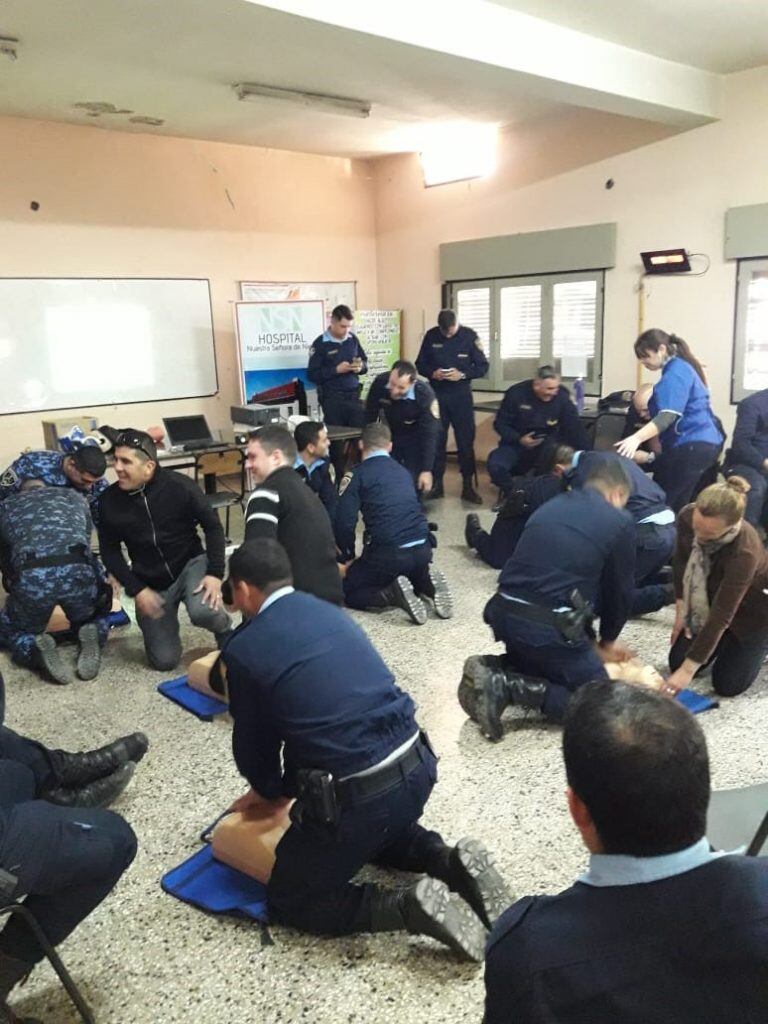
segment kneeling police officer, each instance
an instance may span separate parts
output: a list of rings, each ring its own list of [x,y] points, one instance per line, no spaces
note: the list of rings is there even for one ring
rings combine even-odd
[[[436,834],[417,824],[436,779],[436,757],[414,718],[415,708],[360,627],[341,609],[293,588],[290,563],[284,549],[272,539],[242,545],[231,557],[224,596],[248,618],[226,642],[222,654],[228,682],[230,712],[234,720],[233,751],[238,769],[252,787],[234,806],[238,811],[266,803],[277,809],[296,797],[291,813],[292,824],[278,845],[267,895],[271,920],[315,934],[337,935],[401,930],[432,936],[466,959],[482,960],[486,929],[508,904],[509,896],[489,854],[479,842],[464,838],[452,849]],[[350,881],[367,862],[430,876],[398,891]]]

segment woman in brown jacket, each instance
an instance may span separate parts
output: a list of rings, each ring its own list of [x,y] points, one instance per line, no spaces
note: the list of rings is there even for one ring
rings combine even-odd
[[[669,659],[671,673],[666,688],[673,692],[688,685],[700,667],[712,663],[712,680],[715,691],[722,696],[735,696],[747,690],[758,675],[768,650],[768,554],[754,528],[743,519],[749,485],[742,477],[731,477],[725,484],[712,484],[701,492],[695,503],[687,506],[679,512],[676,550],[673,563],[676,604],[676,618],[671,640]]]

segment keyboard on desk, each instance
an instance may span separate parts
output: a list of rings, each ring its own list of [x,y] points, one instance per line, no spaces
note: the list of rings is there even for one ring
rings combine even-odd
[[[224,442],[211,439],[205,439],[185,443],[182,447],[182,451],[192,451],[225,446]]]

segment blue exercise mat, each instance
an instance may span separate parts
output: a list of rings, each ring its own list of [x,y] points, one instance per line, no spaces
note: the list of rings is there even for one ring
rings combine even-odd
[[[690,689],[681,689],[676,696],[676,699],[695,715],[710,709],[719,707],[719,702],[712,698],[698,693]]]
[[[224,713],[228,710],[228,704],[224,702],[200,693],[189,686],[186,675],[181,677],[161,683],[157,687],[158,692],[202,720],[211,721],[217,715]]]
[[[210,913],[225,914],[248,918],[265,924],[267,920],[267,889],[261,882],[215,860],[210,846],[206,845],[180,865],[163,876],[160,883],[164,891],[183,901]]]

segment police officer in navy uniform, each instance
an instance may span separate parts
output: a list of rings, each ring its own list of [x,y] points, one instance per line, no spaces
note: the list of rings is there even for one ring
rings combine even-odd
[[[577,451],[569,458],[561,458],[561,471],[569,487],[582,490],[594,466],[602,462],[618,461],[628,475],[632,488],[625,508],[634,521],[636,531],[635,588],[631,615],[636,616],[655,611],[674,602],[674,589],[670,580],[663,581],[659,579],[660,570],[671,563],[676,541],[675,515],[667,505],[665,493],[636,463],[610,451],[590,452]]]
[[[318,497],[328,513],[329,517],[333,522],[338,498],[335,470],[328,457],[330,445],[327,429],[323,423],[316,421],[305,421],[298,424],[293,435],[297,450],[297,456],[293,466],[298,474]]]
[[[766,504],[768,493],[768,388],[747,396],[738,404],[736,422],[731,447],[727,453],[725,474],[726,478],[733,475],[741,476],[749,482],[751,489],[746,496],[747,504],[744,518],[754,526],[765,526],[768,519]]]
[[[344,599],[347,606],[360,609],[400,606],[416,624],[423,624],[427,618],[427,601],[434,606],[437,616],[448,619],[452,616],[452,600],[444,575],[432,565],[433,551],[428,524],[408,471],[389,456],[392,446],[390,430],[385,423],[376,422],[365,427],[361,438],[362,462],[344,481],[335,520],[336,541],[344,561],[355,559],[355,533],[358,517],[362,512],[366,535],[362,554],[348,566],[344,579]]]
[[[443,478],[445,470],[447,433],[449,426],[453,428],[458,452],[459,466],[463,481],[462,499],[475,504],[482,504],[482,500],[472,486],[476,470],[474,448],[475,422],[471,386],[471,381],[488,375],[489,363],[476,332],[470,328],[459,324],[455,312],[446,308],[438,314],[438,324],[425,333],[416,361],[418,372],[429,380],[438,399],[441,423],[441,429],[434,470],[433,498],[443,497]]]
[[[24,480],[30,479],[41,480],[48,487],[70,487],[82,493],[88,501],[92,520],[97,527],[99,520],[99,500],[109,485],[104,476],[106,469],[106,458],[97,445],[86,444],[69,454],[44,450],[22,453],[0,476],[0,503],[11,494],[18,493]]]
[[[495,569],[501,569],[513,553],[529,519],[540,506],[564,491],[566,485],[562,474],[573,455],[573,449],[566,446],[557,446],[550,471],[536,477],[514,477],[512,489],[501,504],[490,533],[482,529],[478,515],[474,512],[467,515],[465,525],[465,539],[468,547],[475,550],[484,562]]]
[[[433,488],[433,472],[440,430],[439,408],[435,393],[429,384],[418,379],[415,365],[405,360],[398,360],[392,366],[390,371],[381,373],[374,379],[366,400],[367,421],[382,420],[388,424],[392,435],[392,457],[410,472],[418,489],[426,494]]]
[[[550,366],[541,366],[533,379],[514,384],[507,390],[493,425],[500,438],[500,445],[488,455],[487,466],[491,481],[506,494],[511,489],[513,476],[542,471],[551,459],[553,449],[559,444],[565,444],[575,449],[585,450],[591,447],[587,434],[579,419],[577,410],[567,389],[561,383],[559,374]]]
[[[323,334],[316,339],[311,347],[307,374],[310,381],[316,385],[325,422],[337,426],[361,427],[364,422],[364,408],[360,398],[360,375],[367,374],[367,357],[357,337],[351,330],[353,319],[352,311],[346,305],[339,305],[333,309],[329,326]]]
[[[226,585],[234,607],[248,617],[222,651],[228,684],[235,763],[252,789],[233,806],[236,810],[284,808],[294,796],[290,827],[277,846],[275,863],[267,889],[269,920],[315,934],[332,935],[403,930],[435,937],[466,959],[482,960],[486,929],[508,904],[509,896],[487,850],[476,840],[464,839],[451,849],[439,835],[417,824],[436,780],[436,759],[426,735],[418,730],[412,698],[398,688],[392,674],[363,631],[344,610],[293,589],[289,559],[277,541],[244,544],[231,557]],[[401,889],[386,889],[372,883],[356,884],[351,881],[366,863],[430,876]]]
[[[58,684],[67,684],[72,677],[52,636],[45,631],[54,607],[61,606],[78,638],[77,674],[82,679],[94,679],[98,674],[102,647],[108,635],[112,593],[104,571],[91,549],[92,524],[85,496],[72,488],[48,487],[41,481],[27,479],[22,482],[19,493],[10,495],[0,506],[0,537],[9,592],[5,607],[0,612],[0,643],[11,649],[13,660],[18,664],[42,669]]]
[[[506,644],[506,657],[472,656],[466,661],[458,695],[463,708],[480,726],[484,734],[496,741],[503,737],[501,714],[508,704],[541,710],[548,719],[561,722],[572,692],[588,681],[607,678],[603,662],[624,660],[631,655],[617,640],[631,611],[634,587],[635,526],[625,507],[631,491],[629,477],[619,461],[603,461],[591,468],[582,490],[567,492],[547,502],[529,519],[514,553],[499,575],[499,590],[486,606],[484,616],[496,639]],[[589,608],[600,608],[600,643],[592,643]]]

